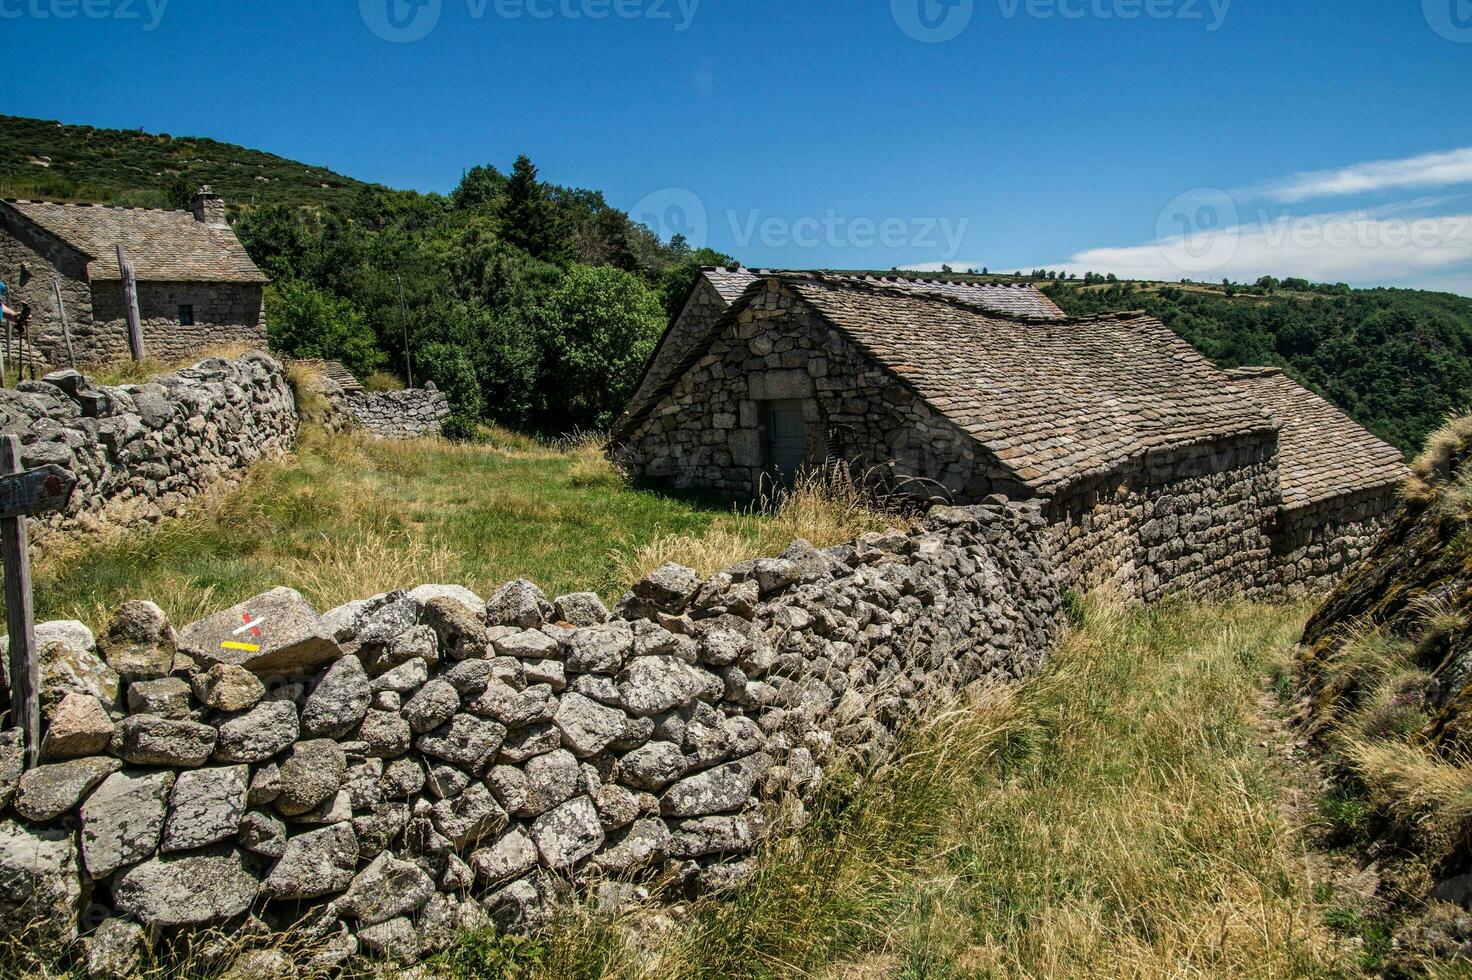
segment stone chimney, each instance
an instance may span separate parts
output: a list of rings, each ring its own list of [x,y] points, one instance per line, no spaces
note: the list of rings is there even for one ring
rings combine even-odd
[[[210,227],[229,227],[224,200],[220,195],[214,194],[210,185],[206,184],[199,189],[193,199],[192,209],[195,220]]]

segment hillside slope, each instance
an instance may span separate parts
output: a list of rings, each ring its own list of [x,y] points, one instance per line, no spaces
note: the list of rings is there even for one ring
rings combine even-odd
[[[184,207],[195,188],[208,182],[234,205],[282,204],[334,208],[345,207],[365,184],[361,181],[264,152],[210,139],[149,134],[139,130],[110,130],[0,114],[0,197],[124,204],[149,207]]]

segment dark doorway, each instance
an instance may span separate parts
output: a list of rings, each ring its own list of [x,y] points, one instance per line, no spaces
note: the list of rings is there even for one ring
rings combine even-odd
[[[799,399],[765,402],[766,461],[768,474],[784,489],[792,487],[807,458],[803,405]]]

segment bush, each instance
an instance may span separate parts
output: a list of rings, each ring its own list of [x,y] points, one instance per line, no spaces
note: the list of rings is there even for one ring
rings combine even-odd
[[[267,286],[266,315],[269,343],[273,350],[290,357],[339,360],[358,376],[369,375],[386,360],[363,316],[350,302],[298,280],[287,280]]]
[[[423,349],[419,360],[421,371],[449,398],[452,414],[443,425],[443,433],[448,439],[467,439],[472,437],[482,417],[483,407],[480,389],[474,369],[468,357],[460,349],[447,344],[432,344]]]

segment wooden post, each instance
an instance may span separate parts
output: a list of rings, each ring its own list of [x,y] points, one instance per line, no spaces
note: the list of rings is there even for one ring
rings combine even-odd
[[[76,485],[76,477],[63,468],[52,464],[27,471],[22,468],[20,438],[12,433],[0,436],[0,555],[3,559],[10,681],[10,708],[23,733],[25,768],[35,767],[39,759],[40,737],[40,684],[33,615],[26,515],[64,510]]]
[[[63,300],[59,286],[59,278],[53,278],[53,290],[58,313],[60,317],[63,336],[67,353],[69,367],[75,369],[75,361],[72,342],[69,331],[69,326]]]
[[[133,268],[127,261],[123,247],[120,242],[116,248],[117,260],[122,281],[131,352],[135,361],[141,361],[146,357],[145,352],[138,301],[136,279]]]
[[[23,734],[24,757],[26,769],[34,767],[39,759],[40,734],[39,673],[35,652],[36,642],[34,629],[26,520],[24,516],[0,518],[0,548],[3,552],[7,621],[9,637],[8,656],[11,690],[11,711]],[[6,434],[0,440],[0,477],[21,472],[20,437]]]

